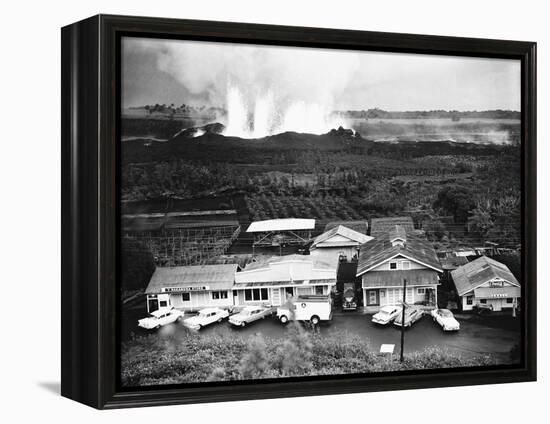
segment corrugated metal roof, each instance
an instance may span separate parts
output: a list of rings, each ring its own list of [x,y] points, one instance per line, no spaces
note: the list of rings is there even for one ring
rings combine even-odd
[[[327,231],[316,237],[312,244],[311,248],[324,247],[356,246],[366,243],[374,238],[351,229],[342,225],[340,225]],[[338,235],[344,237],[350,241],[341,241],[331,242],[330,239]],[[323,247],[318,245],[323,244]]]
[[[324,232],[328,231],[335,227],[342,225],[355,231],[359,232],[363,234],[367,234],[368,228],[368,222],[365,220],[351,220],[349,221],[332,221],[327,223],[324,228]]]
[[[252,282],[295,282],[305,280],[313,281],[320,280],[336,280],[336,267],[332,265],[318,260],[314,257],[303,255],[286,255],[279,257],[273,257],[265,261],[250,264],[242,271],[236,274],[235,279],[236,284]]]
[[[418,270],[407,270],[385,271],[372,271],[364,275],[362,284],[363,288],[401,287],[405,278],[407,281],[407,287],[417,286],[432,285],[438,284],[439,280],[437,272],[429,269],[422,269]]]
[[[371,218],[371,226],[370,235],[374,237],[379,237],[387,234],[391,229],[397,225],[401,225],[405,230],[408,233],[414,229],[414,225],[413,221],[411,217],[388,217],[384,218]]]
[[[385,235],[375,239],[361,246],[360,251],[357,275],[361,275],[377,265],[382,263],[389,259],[399,255],[403,255],[417,262],[433,268],[439,272],[443,272],[439,260],[431,243],[427,240],[420,237],[407,234],[407,240],[403,246],[397,244],[393,246],[387,233]]]
[[[310,230],[315,228],[315,219],[284,218],[286,219],[276,219],[252,222],[248,228],[246,232],[261,232],[280,231],[303,230]]]
[[[235,275],[238,265],[236,264],[225,264],[221,265],[209,265],[189,266],[167,267],[157,267],[152,277],[146,290],[146,294],[155,293],[161,293],[162,289],[167,287],[174,288],[208,286],[210,290],[228,290],[233,286]]]
[[[459,296],[469,292],[482,284],[495,278],[500,278],[514,285],[521,285],[510,271],[507,266],[499,262],[485,256],[481,257],[458,268],[452,271],[451,274]]]

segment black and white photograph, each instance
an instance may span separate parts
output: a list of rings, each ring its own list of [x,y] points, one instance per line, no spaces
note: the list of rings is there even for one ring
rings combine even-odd
[[[510,59],[279,46],[124,36],[121,40],[120,97],[120,381],[123,388],[303,377],[319,377],[417,371],[510,367],[521,363],[523,301],[522,282],[521,145],[521,61]]]

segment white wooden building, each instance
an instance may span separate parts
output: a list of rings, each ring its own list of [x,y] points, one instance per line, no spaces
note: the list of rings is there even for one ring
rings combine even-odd
[[[241,271],[236,273],[233,290],[234,306],[239,306],[255,304],[269,304],[275,306],[279,306],[285,303],[287,298],[299,295],[307,295],[311,294],[328,295],[336,283],[336,266],[318,260],[307,255],[287,255],[278,257],[275,256],[259,262],[249,264]]]
[[[224,264],[220,265],[181,266],[173,267],[157,267],[146,290],[148,312],[152,312],[160,307],[171,306],[178,309],[189,310],[196,310],[206,307],[216,306],[221,307],[229,307],[233,305],[232,289],[238,264]]]
[[[358,256],[359,250],[361,245],[372,240],[373,237],[358,232],[343,225],[338,225],[315,238],[310,248],[310,255],[320,260],[337,266],[340,257],[344,256],[349,260]]]
[[[486,256],[485,255],[452,271],[451,275],[461,301],[462,310],[466,311],[471,310],[478,304],[490,306],[495,311],[510,308],[517,306],[521,297],[521,289],[520,284],[507,266]]]
[[[437,308],[437,287],[439,283],[439,275],[443,272],[435,251],[429,241],[424,238],[408,234],[404,228],[398,225],[389,232],[362,246],[356,275],[361,277],[365,308],[366,312],[377,312],[382,306],[400,304],[403,298],[403,291],[404,279],[407,283],[405,296],[407,303],[428,309]]]

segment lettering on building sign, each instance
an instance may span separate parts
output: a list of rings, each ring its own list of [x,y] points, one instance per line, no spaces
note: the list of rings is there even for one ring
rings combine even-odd
[[[205,291],[209,290],[209,286],[195,286],[191,287],[164,287],[161,292],[180,292],[199,291]]]
[[[489,283],[490,287],[502,287],[504,286],[504,282],[502,281],[492,281]]]

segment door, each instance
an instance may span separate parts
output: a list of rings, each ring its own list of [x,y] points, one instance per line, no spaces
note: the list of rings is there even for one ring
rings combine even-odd
[[[158,304],[158,300],[155,298],[152,298],[148,299],[148,312],[150,313],[159,309]]]
[[[378,306],[379,304],[379,290],[377,289],[375,290],[367,290],[367,305],[370,306]]]
[[[288,300],[289,296],[290,298],[294,296],[294,288],[292,287],[285,287],[285,295]]]

